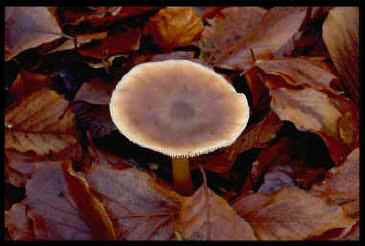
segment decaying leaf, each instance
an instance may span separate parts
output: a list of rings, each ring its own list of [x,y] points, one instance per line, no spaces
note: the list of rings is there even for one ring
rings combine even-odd
[[[196,39],[203,29],[203,24],[201,19],[195,12],[193,8],[189,7],[166,7],[150,18],[149,22],[145,31],[151,35],[158,46],[168,50],[176,47],[189,45],[195,39]]]
[[[104,105],[108,105],[110,100],[111,94],[114,88],[115,87],[111,84],[106,82],[99,78],[95,78],[82,84],[81,88],[80,88],[75,96],[74,101],[83,101],[91,104]]]
[[[359,103],[360,92],[359,69],[359,7],[337,7],[330,10],[326,20],[323,25],[323,39],[326,45],[334,64],[341,75],[343,84],[355,102]]]
[[[9,234],[9,235],[12,240],[33,240],[34,238],[33,232],[32,230],[30,221],[26,214],[26,207],[25,205],[21,203],[17,203],[12,206],[8,211],[5,211],[5,229],[6,227]]]
[[[262,240],[303,240],[310,237],[324,233],[330,229],[341,228],[346,228],[354,224],[354,220],[346,216],[341,207],[334,205],[327,204],[323,199],[313,196],[303,190],[293,187],[280,189],[280,191],[269,194],[258,193],[250,195],[241,199],[234,204],[234,206],[240,215],[251,224],[258,238]]]
[[[32,221],[34,234],[36,239],[69,240],[87,240],[93,239],[90,229],[80,215],[77,207],[70,194],[62,169],[61,165],[43,165],[38,168],[26,185],[26,198],[23,202],[28,208],[28,216]]]
[[[5,149],[13,149],[20,152],[25,152],[32,151],[39,155],[56,154],[72,146],[74,148],[80,148],[75,135],[74,115],[71,111],[67,109],[69,103],[61,96],[51,90],[43,89],[33,93],[17,104],[9,107],[5,115]],[[72,157],[77,159],[77,156]]]
[[[359,211],[360,207],[359,203],[360,193],[360,186],[359,173],[360,169],[359,156],[359,147],[350,153],[346,160],[341,166],[332,168],[325,179],[321,184],[312,187],[311,191],[315,194],[328,199],[339,205],[343,206],[345,211],[352,216],[358,216]]]
[[[98,59],[105,59],[113,55],[126,53],[138,49],[140,44],[141,32],[138,28],[116,33],[109,33],[107,37],[104,39],[99,40],[94,43],[90,43],[82,46],[76,51],[83,56],[90,57]]]
[[[174,233],[176,220],[182,198],[177,194],[158,185],[146,174],[133,168],[120,170],[111,168],[107,166],[96,166],[86,174],[86,179],[91,187],[98,195],[108,211],[113,222],[116,226],[116,230],[117,238],[129,240],[166,240],[174,238]]]
[[[253,30],[229,47],[225,48],[223,54],[215,58],[214,64],[221,67],[239,70],[245,70],[252,65],[253,61],[250,49],[253,49],[256,59],[266,59],[271,57],[271,55],[277,51],[297,33],[302,25],[306,15],[307,9],[306,7],[274,7],[266,12],[261,21]]]
[[[108,105],[97,105],[81,102],[77,102],[72,105],[73,110],[75,113],[77,123],[79,127],[82,131],[89,131],[93,137],[101,137],[105,136],[109,134],[113,131],[117,129],[113,122],[112,122]]]
[[[14,101],[20,101],[20,99],[32,93],[33,92],[38,90],[47,86],[49,86],[50,82],[49,76],[45,75],[46,74],[34,73],[30,72],[23,70],[24,71],[20,71],[15,80],[11,85],[9,89],[10,96],[13,97]]]
[[[356,110],[349,111],[352,107],[346,98],[339,96],[334,96],[330,97],[328,94],[309,88],[298,90],[287,89],[283,87],[269,90],[272,97],[271,106],[272,110],[278,115],[281,120],[287,120],[294,123],[297,129],[303,131],[310,131],[320,135],[327,145],[333,160],[336,164],[341,163],[351,149],[356,145],[358,133],[357,118],[357,114]],[[346,124],[341,124],[342,121],[346,121]],[[350,136],[347,141],[345,136]]]
[[[46,7],[5,7],[5,44],[11,55],[6,56],[6,60],[9,60],[25,50],[36,47],[42,44],[53,41],[61,37],[62,32],[55,18]]]
[[[209,189],[205,181],[203,185],[190,197],[183,202],[180,214],[179,224],[178,228],[181,233],[183,238],[189,240],[256,240],[256,237],[249,223],[247,223],[244,219],[240,218],[237,214],[228,204],[224,199],[216,195],[213,191]]]
[[[209,25],[205,26],[199,44],[202,54],[202,59],[210,64],[214,63],[216,58],[222,56],[227,49],[232,46],[239,40],[246,39],[251,32],[255,31],[258,25],[267,11],[260,7],[227,7],[229,8],[220,9],[219,11],[215,10],[217,12],[215,17],[207,20]]]
[[[63,167],[64,175],[67,185],[67,187],[74,201],[79,209],[79,213],[89,227],[93,235],[94,239],[111,240],[116,239],[116,235],[113,226],[112,222],[109,217],[102,203],[94,196],[90,190],[89,186],[83,177],[77,175],[73,170],[70,162],[64,162],[62,166]]]
[[[306,85],[318,90],[325,89],[331,92],[336,93],[336,91],[331,87],[331,83],[336,77],[336,76],[324,69],[311,63],[310,60],[303,58],[282,58],[284,59],[262,60],[256,62],[256,66],[263,70],[267,74],[278,75],[282,77],[288,84],[296,86],[301,85]]]

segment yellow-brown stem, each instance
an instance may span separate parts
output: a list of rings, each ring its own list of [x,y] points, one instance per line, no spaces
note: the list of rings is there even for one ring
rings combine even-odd
[[[193,190],[192,183],[192,181],[190,171],[189,161],[188,159],[180,158],[173,158],[172,161],[172,168],[173,178],[175,190],[179,193],[183,195],[191,195]]]

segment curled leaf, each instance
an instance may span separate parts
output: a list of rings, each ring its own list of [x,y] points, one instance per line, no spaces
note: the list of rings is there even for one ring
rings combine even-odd
[[[316,235],[320,235],[330,229],[341,228],[346,228],[354,224],[354,220],[346,216],[341,207],[334,205],[327,204],[323,199],[313,196],[303,190],[293,187],[280,189],[282,190],[269,194],[258,193],[250,195],[241,199],[234,204],[234,206],[240,215],[251,224],[260,240],[302,240]]]
[[[342,78],[342,82],[354,101],[359,104],[360,91],[359,70],[359,7],[337,7],[330,10],[330,11],[323,25],[323,39],[335,66]]]
[[[203,29],[203,24],[201,18],[195,12],[193,8],[189,7],[167,7],[160,10],[158,13],[151,17],[147,26],[147,32],[152,35],[153,38],[157,45],[162,48],[168,50],[176,47],[189,45],[194,39],[196,39]]]
[[[80,147],[75,136],[74,114],[68,108],[69,102],[52,90],[43,89],[33,93],[17,104],[9,107],[5,115],[5,149],[13,149],[23,153],[30,151],[40,155],[56,154],[72,146],[78,150]],[[80,152],[76,156],[70,157],[75,159],[79,158]]]
[[[25,50],[39,46],[39,45],[53,41],[61,37],[62,32],[55,18],[46,7],[5,7],[5,44],[10,54],[5,58],[8,60]]]

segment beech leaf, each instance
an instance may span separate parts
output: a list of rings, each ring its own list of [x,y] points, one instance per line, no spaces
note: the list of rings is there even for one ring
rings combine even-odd
[[[10,53],[11,54],[5,58],[8,60],[14,57],[22,51],[39,46],[39,45],[53,41],[61,37],[62,32],[54,16],[49,11],[47,7],[5,7],[5,44]]]
[[[13,149],[22,152],[26,152],[31,151],[39,155],[56,154],[72,146],[78,150],[80,147],[75,136],[74,114],[68,109],[69,102],[52,90],[43,89],[33,93],[17,104],[9,107],[6,111],[5,118],[5,149]],[[79,154],[76,153],[75,159],[79,158]]]
[[[107,166],[96,166],[86,174],[86,179],[91,187],[101,199],[104,205],[110,214],[111,219],[115,222],[117,237],[118,239],[135,240],[168,240],[174,238],[174,234],[176,219],[180,207],[181,197],[177,194],[158,185],[146,174],[133,168],[120,170],[111,168]]]
[[[334,64],[342,78],[342,82],[345,87],[355,102],[359,103],[360,92],[359,69],[359,7],[337,7],[330,10],[330,11],[323,25],[323,32],[322,36]]]
[[[33,232],[32,230],[30,221],[26,214],[26,207],[24,204],[20,203],[16,203],[7,211],[5,211],[5,227],[10,235],[10,238],[14,240],[33,240],[34,238]]]
[[[190,197],[183,202],[179,218],[179,230],[181,233],[183,238],[189,240],[256,240],[256,237],[249,223],[247,223],[244,219],[240,218],[237,214],[228,204],[225,200],[217,195],[211,190],[210,191],[205,181],[204,184]]]
[[[196,39],[203,29],[203,23],[200,17],[197,15],[192,7],[167,7],[160,10],[160,11],[150,18],[146,28],[146,32],[150,34],[153,38],[156,44],[160,47],[168,50],[176,47],[189,45],[192,41]]]
[[[359,203],[360,193],[360,186],[359,173],[360,169],[359,152],[359,147],[350,153],[345,161],[341,166],[332,168],[328,173],[326,178],[321,184],[313,186],[311,190],[314,194],[328,199],[339,205],[343,206],[345,210],[349,215],[354,216],[358,215],[360,207]]]
[[[237,201],[234,206],[240,215],[251,224],[257,236],[262,240],[303,240],[323,233],[331,229],[340,228],[346,228],[354,224],[354,220],[346,216],[342,208],[336,205],[331,205],[327,203],[322,199],[314,196],[296,187],[282,188],[280,191],[269,194],[258,193],[247,196]]]

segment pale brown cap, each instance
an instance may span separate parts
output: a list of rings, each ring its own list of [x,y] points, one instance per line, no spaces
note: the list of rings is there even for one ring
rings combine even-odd
[[[172,157],[190,157],[210,152],[233,143],[245,128],[249,118],[249,107],[245,95],[237,93],[231,84],[226,81],[224,77],[216,73],[212,70],[200,64],[185,60],[168,60],[164,61],[144,63],[136,66],[127,73],[118,83],[112,95],[110,106],[111,116],[119,131],[131,141],[143,147],[157,151]]]

